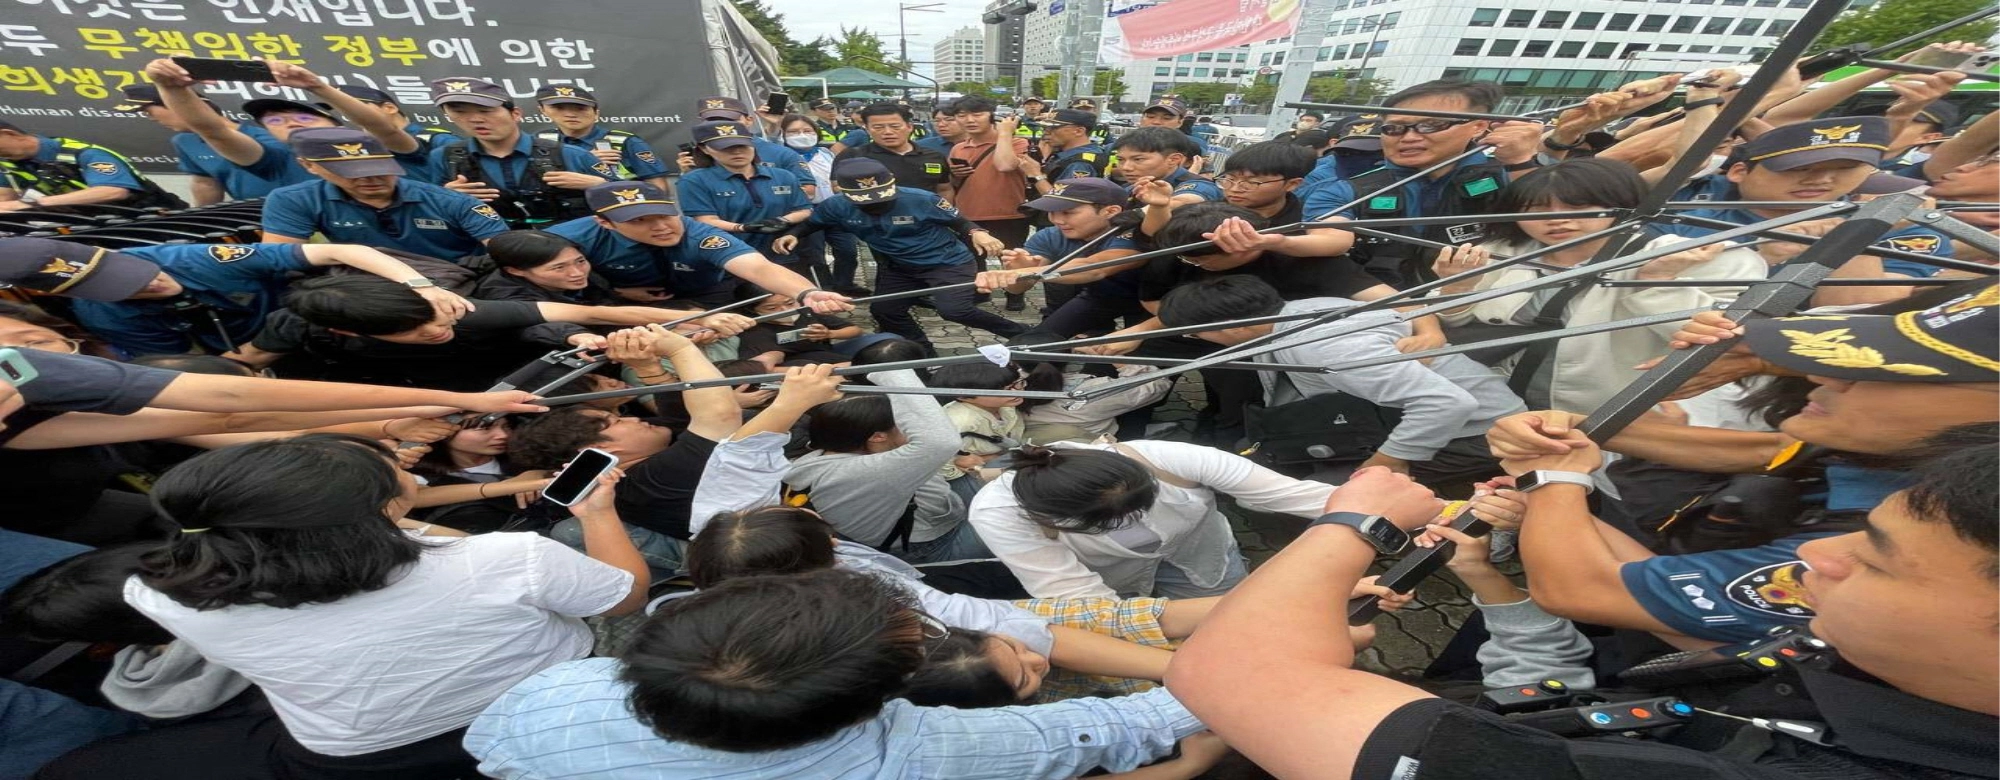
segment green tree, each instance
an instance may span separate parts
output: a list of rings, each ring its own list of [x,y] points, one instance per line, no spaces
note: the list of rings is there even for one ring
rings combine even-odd
[[[1852,44],[1886,44],[1989,7],[1992,0],[1883,0],[1867,7],[1847,12],[1830,24],[1814,43],[1814,50],[1819,51]],[[1927,43],[1953,41],[1983,41],[1993,36],[1999,23],[1989,20],[1960,26],[1918,41],[1888,55],[1898,55]]]
[[[883,38],[869,29],[860,27],[850,28],[844,25],[840,28],[840,36],[830,42],[833,55],[839,65],[849,66],[879,72],[883,70],[882,62],[907,68],[908,64],[891,55]],[[901,78],[900,73],[889,74]]]
[[[1060,93],[1061,87],[1061,73],[1052,73],[1032,79],[1032,94],[1051,99]]]
[[[1344,75],[1313,77],[1308,83],[1305,92],[1305,100],[1313,102],[1341,102],[1346,103],[1361,102],[1390,93],[1391,84],[1388,80],[1351,78]]]
[[[1191,106],[1199,110],[1204,110],[1208,107],[1223,103],[1223,96],[1234,89],[1233,85],[1210,82],[1197,82],[1199,83],[1176,84],[1166,89],[1163,94],[1177,94]]]
[[[1277,84],[1261,80],[1247,89],[1243,92],[1245,105],[1262,109],[1269,109],[1277,94]]]
[[[767,41],[778,50],[780,57],[780,71],[782,75],[801,75],[834,67],[834,60],[824,52],[824,38],[805,45],[793,38],[783,22],[783,14],[772,11],[763,0],[735,0],[735,7]]]
[[[977,82],[961,81],[948,83],[943,85],[943,91],[960,93],[966,96],[974,96],[990,98],[996,98],[1001,96],[992,90],[992,85],[985,82]]]

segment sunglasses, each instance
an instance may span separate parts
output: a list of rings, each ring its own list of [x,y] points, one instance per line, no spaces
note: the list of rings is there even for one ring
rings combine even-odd
[[[1422,135],[1428,135],[1444,131],[1456,126],[1479,120],[1465,119],[1427,119],[1412,123],[1394,123],[1386,122],[1380,125],[1379,134],[1383,136],[1401,136],[1413,130]]]

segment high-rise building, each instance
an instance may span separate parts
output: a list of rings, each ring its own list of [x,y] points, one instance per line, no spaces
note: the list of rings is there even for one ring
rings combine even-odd
[[[986,80],[986,37],[980,28],[968,26],[955,31],[935,44],[931,76],[942,85],[957,82],[976,82]]]
[[[988,56],[988,63],[985,68],[986,81],[993,82],[1004,78],[1012,80],[1026,71],[1025,80],[1031,80],[1040,74],[1039,68],[1023,62],[1027,18],[1041,12],[1039,0],[992,0],[986,8],[983,16],[985,41],[985,51]]]

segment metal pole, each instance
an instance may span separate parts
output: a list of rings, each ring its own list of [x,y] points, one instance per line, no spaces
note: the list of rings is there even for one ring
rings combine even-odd
[[[1543,121],[1534,117],[1472,112],[1464,112],[1396,107],[1392,113],[1404,115],[1457,119],[1466,119],[1508,122],[1539,122]],[[1372,113],[1383,114],[1391,112],[1389,107],[1352,104],[1309,102],[1294,102],[1284,104],[1284,108],[1317,109],[1363,113]]]
[[[1874,56],[1886,53],[1953,28],[1981,20],[2000,12],[2000,6],[1989,6],[1984,9],[1879,47],[1866,51],[1863,56]]]

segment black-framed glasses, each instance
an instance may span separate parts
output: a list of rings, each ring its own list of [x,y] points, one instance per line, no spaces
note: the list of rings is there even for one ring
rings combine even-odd
[[[1222,189],[1253,189],[1288,180],[1283,177],[1278,177],[1260,180],[1254,179],[1241,179],[1225,175],[1216,179],[1215,183]]]
[[[1381,124],[1378,131],[1381,136],[1401,136],[1413,130],[1422,135],[1429,135],[1477,120],[1467,119],[1453,119],[1431,118],[1412,123],[1400,123],[1386,122]]]

